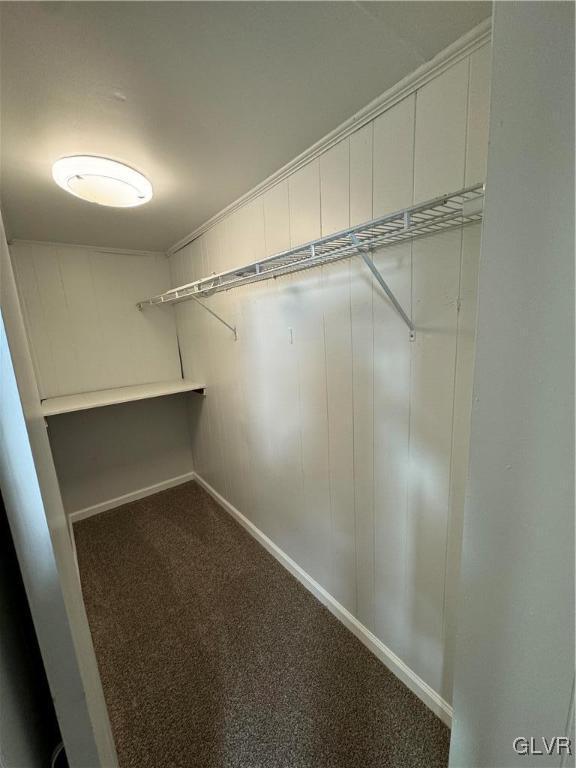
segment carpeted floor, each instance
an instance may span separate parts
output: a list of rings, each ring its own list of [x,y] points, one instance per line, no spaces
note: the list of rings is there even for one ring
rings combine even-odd
[[[308,592],[197,485],[188,483],[75,524],[74,529],[84,595],[121,768],[434,768],[447,765],[449,730]]]

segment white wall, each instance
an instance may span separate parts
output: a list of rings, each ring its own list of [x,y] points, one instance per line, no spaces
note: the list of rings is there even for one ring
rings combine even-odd
[[[173,312],[140,312],[135,305],[141,299],[167,289],[170,278],[168,265],[164,254],[114,251],[87,247],[16,241],[10,249],[41,399],[76,393],[137,384],[179,379],[181,375]]]
[[[48,419],[48,430],[65,509],[69,513],[85,509],[157,485],[192,472],[192,452],[187,417],[187,400],[199,396],[187,393],[54,416]]]
[[[152,309],[141,313],[136,307],[137,301],[168,289],[170,279],[169,265],[165,254],[106,250],[88,247],[17,241],[11,245],[10,250],[41,398],[116,387],[181,379],[181,369],[173,308]],[[192,458],[184,399],[180,397],[168,397],[49,418],[49,434],[65,509],[69,514],[175,478],[192,470]]]
[[[99,766],[114,768],[117,762],[72,551],[40,403],[3,228],[0,221],[0,294],[1,318],[0,339],[0,483],[43,659],[70,765],[76,768]]]
[[[574,4],[570,3],[495,3],[493,39],[494,55],[486,201],[480,274],[479,309],[470,458],[470,481],[466,506],[454,708],[455,714],[450,765],[454,768],[483,768],[487,766],[574,766],[574,757],[517,755],[512,749],[514,737],[534,737],[543,751],[542,739],[574,733],[574,711],[569,715],[574,669]]]
[[[455,586],[458,570],[470,407],[479,230],[476,226],[378,252],[374,260],[416,322],[417,340],[410,344],[407,330],[359,260],[347,261],[208,298],[210,307],[238,326],[238,339],[192,301],[176,306],[176,317],[185,376],[207,381],[209,397],[191,408],[195,470],[255,524],[379,638],[443,699],[451,701]],[[368,124],[224,218],[171,258],[173,286],[239,265],[342,228],[484,179],[490,51],[486,44],[460,60]]]

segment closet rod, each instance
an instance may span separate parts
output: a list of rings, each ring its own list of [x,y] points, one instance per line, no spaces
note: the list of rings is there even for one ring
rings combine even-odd
[[[483,213],[484,183],[476,185],[418,204],[291,249],[243,266],[194,281],[141,301],[137,304],[138,308],[182,301],[192,298],[205,297],[243,285],[300,271],[357,255],[361,256],[410,330],[411,339],[414,333],[414,325],[381,276],[369,255],[373,249],[389,247],[407,240],[411,240],[480,221]],[[225,323],[234,332],[233,327]]]

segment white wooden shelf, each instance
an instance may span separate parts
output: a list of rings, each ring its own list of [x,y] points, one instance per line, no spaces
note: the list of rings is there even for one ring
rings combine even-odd
[[[190,391],[203,392],[205,385],[200,383],[186,380],[172,381],[122,387],[58,397],[42,400],[41,405],[44,417],[135,401],[186,392]]]

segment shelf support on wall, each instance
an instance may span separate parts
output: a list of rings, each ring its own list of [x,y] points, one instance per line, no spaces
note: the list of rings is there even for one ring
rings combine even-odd
[[[187,298],[192,298],[195,302],[209,313],[230,330],[234,335],[234,340],[237,341],[237,328],[231,325],[227,322],[219,315],[202,302],[195,296],[190,296]]]
[[[352,234],[351,239],[357,248],[358,252],[376,280],[382,288],[395,309],[408,327],[410,332],[409,337],[412,342],[415,338],[415,327],[412,321],[398,301],[372,260],[368,247],[362,247],[355,234]]]
[[[235,342],[237,340],[237,328],[231,325],[215,312],[198,299],[197,297],[187,292],[185,298],[194,300],[199,305],[226,327],[233,333]],[[164,301],[162,296],[158,296],[158,301],[152,302],[147,301],[139,302],[136,305],[139,311],[143,311],[144,306],[155,304],[171,303],[167,301]],[[205,295],[211,295],[211,292],[205,291]]]

